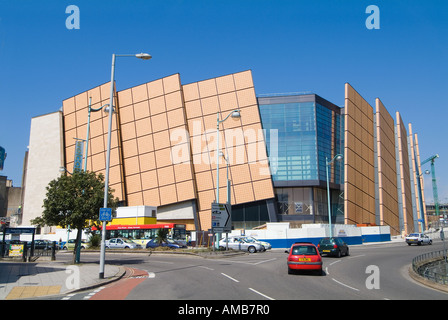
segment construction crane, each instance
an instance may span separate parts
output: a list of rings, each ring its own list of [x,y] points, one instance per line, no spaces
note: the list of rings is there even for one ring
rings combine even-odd
[[[431,161],[432,186],[433,188],[433,195],[435,207],[435,215],[440,217],[439,209],[438,196],[437,186],[436,182],[435,169],[435,164],[434,166],[435,159],[436,159],[440,156],[437,154],[428,158],[422,162],[421,161],[421,166]]]

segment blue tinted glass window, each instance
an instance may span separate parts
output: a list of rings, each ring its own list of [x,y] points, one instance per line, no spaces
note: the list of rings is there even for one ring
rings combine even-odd
[[[271,160],[271,167],[273,181],[308,180],[317,180],[326,181],[326,158],[330,160],[337,154],[343,154],[343,116],[336,112],[315,102],[293,102],[295,103],[265,104],[260,105],[260,113],[263,127],[266,131],[266,139],[268,154]],[[343,162],[341,161],[330,168],[332,182],[342,183],[343,171]],[[272,139],[271,130],[275,130],[278,140]],[[272,154],[271,149],[276,150],[277,154]],[[275,162],[277,171],[272,170]]]
[[[267,129],[266,134],[266,139],[268,154],[271,158],[275,156],[271,151],[271,146],[273,150],[277,150],[277,170],[272,171],[274,181],[303,180],[317,180],[318,178],[316,145],[317,147],[316,128],[316,115],[314,102],[304,102],[302,103],[293,103],[262,105],[260,107],[260,112],[263,128]],[[270,130],[277,130],[278,142],[271,141],[271,137]]]

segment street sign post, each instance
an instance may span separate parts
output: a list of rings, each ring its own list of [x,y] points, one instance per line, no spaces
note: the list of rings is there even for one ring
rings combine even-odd
[[[230,204],[224,203],[212,203],[212,229],[214,233],[226,233],[231,232],[231,227],[232,223],[231,216],[231,208]]]

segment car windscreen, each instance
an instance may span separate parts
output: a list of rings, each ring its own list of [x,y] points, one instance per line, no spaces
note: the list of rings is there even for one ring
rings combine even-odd
[[[292,254],[295,255],[317,255],[316,248],[314,248],[316,247],[303,245],[304,246],[294,246],[292,250]]]

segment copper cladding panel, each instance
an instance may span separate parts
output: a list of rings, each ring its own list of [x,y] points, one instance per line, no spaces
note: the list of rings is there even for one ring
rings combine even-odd
[[[193,164],[198,193],[198,206],[201,228],[205,230],[211,227],[210,211],[212,202],[216,200],[216,186],[217,182],[216,161],[216,140],[217,112],[223,120],[233,109],[240,109],[241,119],[228,118],[225,122],[220,124],[220,151],[228,157],[229,167],[229,178],[231,182],[231,204],[239,204],[259,200],[273,198],[274,194],[272,182],[267,162],[265,142],[263,134],[258,135],[258,131],[262,129],[260,117],[256,100],[251,70],[188,84],[183,86],[186,114],[191,143]],[[220,202],[226,202],[226,161],[220,156],[219,184],[220,188],[219,197]]]
[[[97,109],[106,104],[109,104],[110,94],[110,82],[102,85],[76,95],[63,101],[63,108],[65,132],[64,136],[65,154],[65,166],[69,171],[73,170],[74,158],[74,150],[75,138],[86,140],[87,129],[89,98],[91,98],[91,105],[92,109]],[[90,125],[90,132],[87,165],[87,170],[96,172],[104,175],[106,166],[106,151],[109,114],[102,111],[91,112]],[[114,191],[114,195],[121,200],[125,199],[122,157],[121,153],[122,151],[119,141],[118,117],[114,113],[111,135],[111,149],[109,185]]]
[[[118,98],[120,118],[123,119],[122,126],[123,155],[125,164],[131,167],[125,166],[125,173],[126,191],[129,199],[133,199],[133,205],[140,205],[161,206],[195,198],[193,177],[192,166],[189,161],[177,163],[171,152],[177,151],[176,146],[177,141],[172,141],[171,130],[177,130],[186,132],[186,121],[179,75],[175,74],[171,76],[140,85],[120,92]]]
[[[414,227],[412,203],[412,193],[410,175],[409,152],[408,148],[407,133],[406,128],[399,112],[396,112],[396,125],[398,148],[398,161],[399,165],[400,175],[401,194],[398,195],[401,197],[403,221],[404,225],[404,232],[407,234],[414,232]]]
[[[374,161],[373,108],[346,82],[345,89],[345,143],[344,158],[345,164],[344,179],[344,191],[345,223],[349,224],[366,223],[375,223],[375,190]]]
[[[394,120],[378,97],[376,100],[376,132],[378,175],[378,196],[380,225],[389,225],[391,228],[391,233],[395,235],[400,234],[397,186],[396,157]]]

